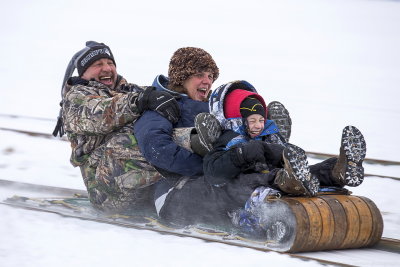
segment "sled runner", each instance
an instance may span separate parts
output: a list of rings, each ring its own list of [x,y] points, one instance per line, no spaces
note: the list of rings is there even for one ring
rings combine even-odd
[[[253,240],[236,228],[227,229],[216,226],[203,225],[189,226],[177,229],[166,223],[158,220],[156,214],[140,211],[129,214],[106,214],[93,208],[87,197],[81,195],[68,198],[34,198],[15,196],[7,199],[3,202],[14,206],[55,213],[62,215],[103,222],[115,223],[141,229],[156,228],[162,231],[180,235],[191,236],[195,235],[208,236],[208,239],[216,239],[234,243],[238,242],[242,245],[265,250],[272,250],[282,252],[302,252],[369,247],[376,245],[381,240],[383,229],[383,221],[379,210],[371,200],[365,197],[334,193],[332,194],[320,193],[320,195],[311,198],[303,197],[293,197],[269,198],[257,208],[261,226],[267,234],[261,239]]]

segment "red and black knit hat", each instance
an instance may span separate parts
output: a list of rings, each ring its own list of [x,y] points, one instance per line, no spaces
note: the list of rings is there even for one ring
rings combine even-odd
[[[245,90],[240,89],[236,89],[231,92],[225,97],[224,106],[224,114],[226,119],[233,118],[240,118],[238,117],[246,118],[253,114],[259,114],[266,118],[267,114],[267,109],[265,103],[263,99],[259,94]]]
[[[184,81],[192,75],[204,71],[208,71],[212,72],[214,77],[214,81],[218,78],[219,74],[219,69],[216,64],[211,55],[204,50],[200,48],[190,47],[179,48],[179,49],[175,51],[170,61],[168,73],[169,79],[169,84],[170,90],[182,86]]]

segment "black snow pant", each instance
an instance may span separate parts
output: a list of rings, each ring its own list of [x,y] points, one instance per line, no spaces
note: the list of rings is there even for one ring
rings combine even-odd
[[[231,225],[231,218],[229,215],[233,212],[244,207],[246,202],[257,187],[262,186],[271,187],[277,189],[274,184],[275,175],[279,169],[275,169],[266,174],[253,173],[251,174],[241,174],[236,178],[224,184],[216,186],[211,183],[209,178],[202,176],[195,179],[189,179],[183,185],[175,186],[168,194],[165,199],[164,204],[159,212],[159,216],[165,221],[179,225],[207,224],[214,225]],[[336,158],[330,158],[320,163],[310,166],[310,172],[319,179],[321,186],[335,186],[331,172],[337,160]],[[159,182],[158,189],[167,188],[172,188],[167,179]]]
[[[339,186],[339,185],[335,183],[335,180],[332,175],[332,171],[337,161],[337,158],[333,157],[335,158],[330,158],[319,163],[312,165],[310,165],[310,170],[311,174],[315,175],[320,182],[320,186]]]
[[[243,207],[253,191],[260,185],[268,186],[274,180],[268,181],[269,177],[273,179],[278,169],[276,169],[265,175],[261,175],[257,173],[239,175],[236,179],[221,185],[212,185],[207,177],[202,176],[195,179],[187,180],[185,184],[176,186],[170,191],[165,199],[164,204],[159,212],[159,215],[164,221],[180,225],[207,224],[220,226],[231,225],[231,221],[230,214],[235,211]],[[169,187],[167,180],[162,180],[157,186],[157,190],[165,192],[165,188]],[[156,196],[162,195],[156,192]]]

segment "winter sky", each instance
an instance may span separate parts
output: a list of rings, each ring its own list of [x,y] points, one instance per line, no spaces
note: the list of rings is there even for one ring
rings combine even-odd
[[[212,88],[232,80],[243,79],[249,81],[261,92],[266,100],[278,100],[285,104],[293,118],[292,142],[309,151],[337,153],[341,130],[347,124],[355,125],[365,134],[368,146],[367,157],[400,160],[397,154],[391,155],[390,150],[400,149],[399,143],[396,139],[399,131],[400,109],[398,105],[400,74],[400,2],[380,0],[282,0],[216,1],[212,0],[196,1],[171,0],[167,1],[74,1],[26,1],[1,2],[2,15],[0,19],[2,65],[0,70],[3,77],[0,113],[29,115],[50,118],[57,117],[61,83],[67,64],[74,53],[84,47],[85,40],[95,40],[110,45],[116,59],[118,72],[131,82],[148,86],[157,74],[167,74],[169,59],[177,48],[187,46],[201,47],[212,55],[220,68],[220,76]]]

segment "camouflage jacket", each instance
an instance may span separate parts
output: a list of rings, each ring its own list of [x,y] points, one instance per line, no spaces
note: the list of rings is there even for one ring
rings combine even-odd
[[[116,134],[123,132],[126,133],[133,133],[132,123],[140,116],[135,104],[138,94],[145,88],[129,83],[119,75],[116,88],[113,90],[99,82],[95,81],[86,81],[76,77],[70,78],[66,84],[63,92],[66,92],[63,101],[62,108],[63,124],[72,148],[71,162],[73,166],[80,166],[84,164],[89,160],[97,160],[100,155],[96,155],[96,149],[101,153],[101,146]]]

